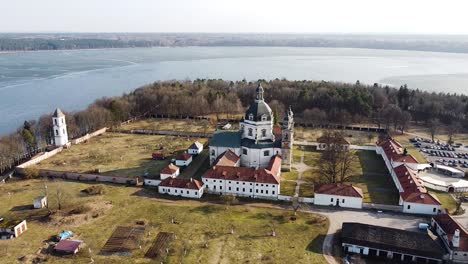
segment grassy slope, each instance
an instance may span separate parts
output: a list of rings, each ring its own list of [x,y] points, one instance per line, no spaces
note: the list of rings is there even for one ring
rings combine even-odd
[[[37,168],[68,171],[83,172],[92,171],[98,168],[104,175],[123,176],[143,176],[146,172],[150,175],[159,175],[160,170],[169,163],[173,155],[174,151],[182,151],[189,147],[196,140],[205,143],[207,139],[182,138],[176,137],[148,135],[140,135],[113,133],[108,133],[92,139],[87,143],[75,145],[59,154],[39,164]],[[163,161],[156,161],[151,159],[152,152],[163,152],[168,158]],[[164,149],[160,150],[160,146],[164,146]]]
[[[454,198],[448,193],[440,191],[429,189],[428,190],[429,192],[433,194],[435,194],[442,204],[442,207],[448,210],[449,213],[454,213],[456,209],[456,202]]]
[[[159,231],[175,232],[177,239],[171,246],[170,256],[166,263],[179,263],[182,256],[182,244],[187,243],[189,250],[182,263],[287,263],[294,259],[296,263],[325,263],[321,253],[322,242],[329,223],[315,215],[301,213],[297,222],[289,222],[290,211],[243,206],[232,206],[226,211],[222,205],[215,205],[189,200],[172,201],[152,198],[154,191],[133,187],[106,185],[106,195],[91,197],[81,195],[78,191],[91,185],[84,183],[55,181],[48,183],[49,193],[53,193],[58,186],[66,190],[68,211],[78,204],[94,205],[103,202],[112,202],[112,208],[101,216],[78,225],[70,224],[53,225],[30,220],[28,216],[42,214],[44,210],[9,211],[12,207],[31,204],[33,197],[42,193],[43,183],[37,179],[0,185],[0,215],[8,217],[20,216],[27,217],[29,229],[26,233],[17,239],[6,241],[0,241],[0,248],[7,250],[0,253],[3,263],[15,263],[18,257],[29,254],[34,254],[42,245],[42,241],[62,230],[72,229],[92,251],[95,263],[152,263],[147,259],[142,257]],[[106,256],[98,255],[99,251],[117,225],[133,225],[137,219],[145,219],[149,224],[147,231],[152,232],[142,240],[143,250],[135,250],[131,257]],[[89,263],[88,251],[86,247],[75,259],[63,259],[49,256],[47,263]],[[268,236],[272,222],[276,227],[277,237]],[[230,223],[235,226],[235,235],[228,234]],[[171,217],[181,224],[171,224]],[[208,248],[203,247],[204,242],[208,242]],[[55,208],[51,194],[51,206]],[[7,195],[11,192],[11,200]],[[68,222],[65,217],[64,222]]]

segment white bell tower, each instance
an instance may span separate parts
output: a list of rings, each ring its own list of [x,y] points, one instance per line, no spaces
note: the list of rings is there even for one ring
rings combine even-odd
[[[67,128],[65,120],[65,116],[63,112],[58,108],[57,108],[54,113],[52,117],[53,125],[53,130],[54,142],[53,142],[55,146],[63,146],[67,144],[68,142],[68,137]]]

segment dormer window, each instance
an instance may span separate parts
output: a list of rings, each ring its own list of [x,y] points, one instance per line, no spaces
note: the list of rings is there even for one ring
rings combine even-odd
[[[266,115],[262,115],[261,118],[262,121],[267,121],[267,116]]]
[[[249,114],[248,119],[251,121],[253,121],[253,114]]]
[[[248,130],[248,136],[253,136],[253,130],[254,129],[250,128]]]

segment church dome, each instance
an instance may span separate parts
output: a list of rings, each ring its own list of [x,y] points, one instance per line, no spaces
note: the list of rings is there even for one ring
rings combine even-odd
[[[263,92],[264,92],[263,88],[259,83],[259,85],[256,90],[256,98],[254,103],[250,105],[250,106],[247,111],[244,118],[245,120],[256,121],[271,121],[272,119],[272,110],[264,100],[263,97]]]

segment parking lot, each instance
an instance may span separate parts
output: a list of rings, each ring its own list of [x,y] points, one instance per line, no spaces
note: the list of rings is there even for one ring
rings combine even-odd
[[[413,138],[409,140],[415,147],[419,149],[430,163],[441,164],[447,166],[453,167],[464,171],[468,171],[468,146],[458,143],[451,146],[445,143],[433,142],[428,139],[417,138]]]

